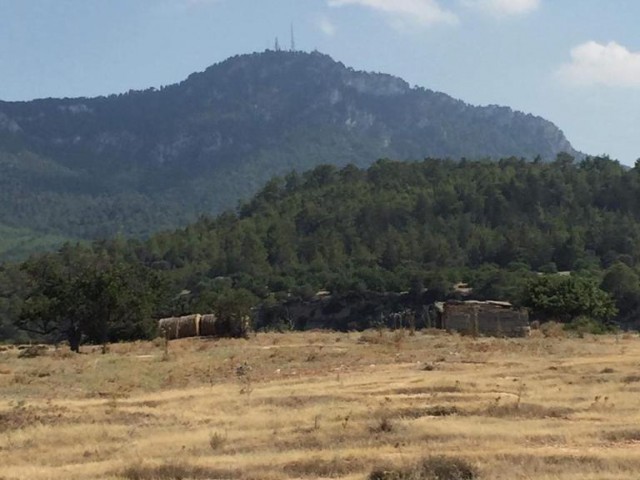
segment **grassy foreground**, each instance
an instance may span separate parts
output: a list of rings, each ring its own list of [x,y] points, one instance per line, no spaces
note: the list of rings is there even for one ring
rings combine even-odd
[[[7,347],[0,354],[0,479],[77,479],[98,478],[139,480],[184,478],[275,479],[341,478],[366,479],[374,468],[390,469],[405,468],[426,457],[441,456],[464,460],[476,467],[478,479],[497,480],[532,479],[637,479],[640,468],[640,337],[633,335],[578,338],[478,339],[435,333],[371,332],[346,334],[323,332],[257,335],[249,340],[190,339],[170,342],[167,358],[160,342],[112,345],[107,355],[87,347],[84,355],[73,355],[62,349],[33,358],[18,358],[19,350]]]

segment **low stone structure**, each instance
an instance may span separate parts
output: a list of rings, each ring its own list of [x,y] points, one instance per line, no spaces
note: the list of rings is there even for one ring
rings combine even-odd
[[[352,330],[361,330],[376,327],[420,329],[425,328],[441,329],[474,335],[525,337],[530,332],[528,312],[514,307],[508,302],[495,301],[451,300],[444,302],[436,302],[425,293],[417,297],[405,292],[401,293],[353,292],[341,295],[332,295],[319,292],[314,298],[307,300],[294,299],[266,307],[262,306],[254,310],[256,329],[261,330],[277,329],[286,330],[328,329],[345,331]]]
[[[476,335],[519,337],[529,336],[530,331],[529,318],[527,310],[516,308],[508,302],[494,301],[449,301],[439,305],[441,312],[441,323],[438,327],[451,331],[457,331],[464,334]]]

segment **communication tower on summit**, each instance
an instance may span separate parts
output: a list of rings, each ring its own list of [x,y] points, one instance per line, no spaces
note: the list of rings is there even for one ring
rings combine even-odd
[[[291,23],[291,27],[290,30],[291,36],[290,51],[292,52],[296,51],[295,39],[294,32],[293,23]]]

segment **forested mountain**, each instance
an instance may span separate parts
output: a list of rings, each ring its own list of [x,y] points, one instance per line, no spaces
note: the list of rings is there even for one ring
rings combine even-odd
[[[0,102],[0,228],[6,229],[0,251],[21,255],[26,246],[16,239],[37,239],[43,246],[58,241],[58,236],[77,239],[93,239],[118,234],[142,237],[156,231],[189,223],[199,215],[217,213],[248,197],[273,176],[308,169],[321,164],[368,166],[377,158],[412,159],[432,156],[456,158],[516,157],[552,159],[560,152],[576,153],[559,129],[546,120],[498,106],[475,107],[441,93],[410,86],[401,79],[388,75],[355,71],[319,53],[270,51],[233,57],[172,86],[98,98],[47,99],[24,102]]]
[[[104,292],[130,302],[124,312],[153,312],[158,315],[209,311],[220,303],[273,303],[292,298],[309,298],[324,288],[334,293],[421,291],[424,286],[434,299],[448,296],[454,283],[468,282],[477,298],[505,299],[521,303],[528,283],[537,279],[552,279],[535,292],[545,295],[549,288],[602,290],[615,301],[620,323],[636,326],[640,305],[640,165],[628,170],[609,158],[588,158],[577,164],[564,154],[551,163],[510,158],[494,162],[427,159],[416,163],[379,160],[366,170],[350,165],[340,169],[325,164],[301,175],[293,173],[271,181],[236,213],[226,213],[214,218],[204,218],[184,229],[156,234],[146,241],[117,239],[86,246],[67,246],[58,253],[38,255],[21,265],[5,265],[0,271],[0,318],[26,321],[34,318],[55,319],[54,313],[80,308],[81,319],[99,318],[82,309],[84,295],[97,305],[104,305]],[[570,302],[572,311],[594,316],[596,311],[585,302],[556,298],[547,305],[561,312]],[[123,320],[118,318],[118,332],[139,330],[122,328]],[[601,310],[610,316],[614,311],[610,304]],[[554,276],[559,271],[572,271],[571,276]]]

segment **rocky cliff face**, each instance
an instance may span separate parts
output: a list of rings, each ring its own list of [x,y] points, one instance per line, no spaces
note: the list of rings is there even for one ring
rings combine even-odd
[[[212,213],[235,206],[271,177],[294,169],[303,170],[324,163],[365,166],[379,158],[416,159],[427,157],[517,157],[553,159],[560,151],[577,154],[557,126],[543,119],[501,107],[474,107],[441,93],[411,87],[403,80],[389,75],[354,71],[318,52],[268,52],[234,57],[168,87],[97,98],[47,99],[24,102],[0,102],[0,174],[4,176],[5,200],[0,207],[0,224],[34,228],[88,238],[117,232],[142,235],[159,228],[182,224],[201,213]],[[26,157],[41,159],[37,169],[15,164]],[[28,218],[41,216],[35,224]],[[65,221],[70,216],[83,221]]]

